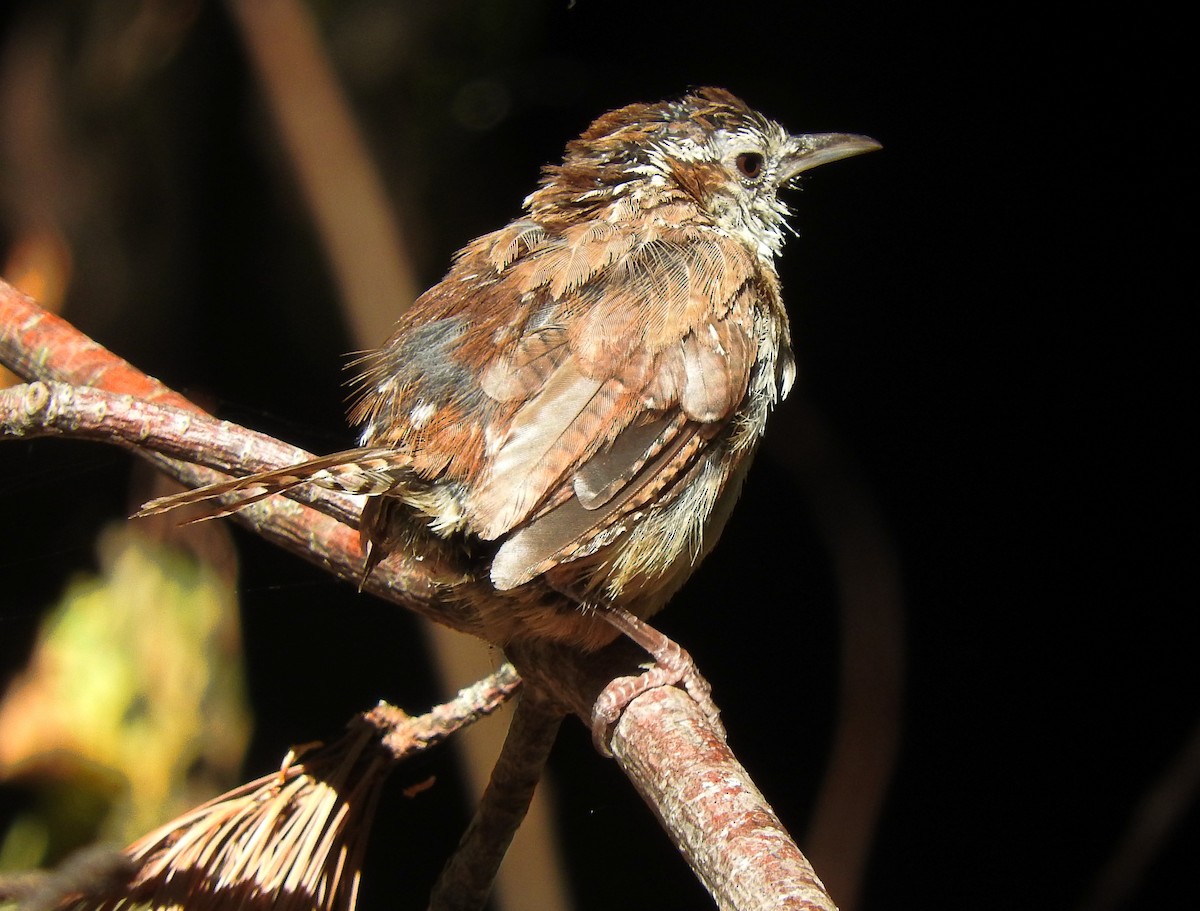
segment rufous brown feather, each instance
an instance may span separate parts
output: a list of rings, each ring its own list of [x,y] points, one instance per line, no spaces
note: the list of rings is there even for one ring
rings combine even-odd
[[[446,276],[405,311],[388,341],[364,358],[352,419],[362,425],[361,449],[148,504],[147,512],[217,498],[214,515],[306,481],[379,498],[364,513],[361,531],[373,566],[393,547],[462,548],[463,558],[508,599],[486,626],[500,646],[519,636],[544,636],[591,649],[637,629],[673,595],[719,536],[773,405],[788,393],[795,371],[775,261],[782,248],[788,211],[778,194],[812,166],[878,148],[873,139],[849,134],[791,135],[723,89],[706,88],[671,102],[631,105],[603,115],[567,147],[562,163],[547,166],[522,218],[463,247]]]

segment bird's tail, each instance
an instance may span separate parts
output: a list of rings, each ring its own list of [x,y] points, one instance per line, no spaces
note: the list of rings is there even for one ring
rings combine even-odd
[[[310,483],[351,494],[378,495],[393,489],[411,461],[408,455],[388,449],[357,448],[332,454],[289,466],[216,483],[178,494],[154,499],[144,504],[134,517],[139,518],[164,513],[186,505],[202,504],[201,511],[187,520],[188,524],[195,522],[226,516],[272,495],[285,492],[301,484]]]

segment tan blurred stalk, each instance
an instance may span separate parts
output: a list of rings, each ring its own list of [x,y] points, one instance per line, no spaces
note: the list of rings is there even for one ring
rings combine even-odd
[[[419,293],[406,257],[401,231],[388,203],[387,194],[334,73],[309,10],[297,0],[229,0],[233,12],[283,143],[334,273],[353,336],[364,344],[377,344],[385,338],[400,310]]]
[[[13,234],[0,272],[11,284],[42,302],[51,312],[60,312],[72,272],[72,255],[55,210],[58,199],[53,190],[59,183],[61,159],[56,141],[55,114],[60,108],[57,103],[53,56],[43,33],[25,28],[7,42],[0,60],[0,157],[6,170],[3,203],[6,226]],[[6,369],[0,366],[0,388],[19,381]]]
[[[59,231],[49,228],[29,230],[14,239],[0,268],[0,273],[13,285],[28,295],[47,302],[46,307],[53,312],[60,312],[70,279],[72,263],[69,244]],[[22,381],[0,365],[0,388]]]
[[[393,322],[419,292],[386,194],[325,51],[309,9],[297,0],[229,0],[291,161],[338,281],[343,305],[357,347],[377,346],[389,333]],[[549,783],[544,779],[500,871],[492,903],[499,908],[569,909],[570,905],[558,843],[554,836]],[[429,641],[446,691],[493,672],[503,658],[484,644],[444,628],[429,625]],[[486,719],[457,737],[476,801],[482,793],[501,746],[511,709],[503,710],[504,721]]]

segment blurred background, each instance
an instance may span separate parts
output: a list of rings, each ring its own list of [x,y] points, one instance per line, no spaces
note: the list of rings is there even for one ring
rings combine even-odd
[[[779,264],[802,378],[778,414],[723,543],[659,621],[711,679],[736,752],[845,908],[1168,908],[1199,907],[1200,676],[1196,664],[1194,542],[1179,530],[1195,499],[1181,456],[1193,361],[1183,351],[1182,217],[1184,184],[1169,158],[1183,114],[1170,98],[1180,46],[1149,13],[1071,7],[759,3],[736,6],[547,0],[428,3],[155,0],[9,1],[0,12],[0,258],[5,276],[121,356],[221,415],[323,453],[353,444],[344,416],[347,353],[381,341],[397,309],[443,274],[455,249],[517,215],[540,170],[598,114],[626,103],[678,96],[694,85],[723,85],[794,131],[853,131],[880,139],[885,151],[816,170],[793,201],[797,231]],[[0,685],[8,689],[0,727],[0,864],[47,863],[84,837],[131,838],[148,805],[171,812],[274,767],[291,744],[335,736],[347,719],[383,697],[416,713],[468,682],[438,675],[418,622],[241,533],[215,524],[189,539],[168,526],[127,529],[121,519],[152,492],[153,479],[117,449],[47,439],[0,445]],[[574,908],[705,908],[707,897],[613,764],[597,757],[581,724],[568,722],[553,757],[553,843]],[[457,754],[444,748],[398,770],[383,797],[366,862],[362,906],[418,908],[471,811]],[[159,598],[180,586],[207,606],[140,645],[101,710],[92,673],[51,687],[37,675],[57,649],[97,658],[157,622]],[[163,748],[81,745],[80,719],[94,719],[99,739],[151,716],[188,722]],[[170,687],[138,677],[158,648],[195,675]],[[93,596],[111,605],[74,628],[62,618]],[[147,769],[117,773],[121,758],[139,757],[160,776],[144,795]],[[53,828],[92,804],[122,811]],[[433,776],[437,786],[410,799],[401,790]],[[54,796],[68,776],[89,796]],[[194,562],[172,572],[161,546]],[[28,730],[60,713],[53,732]]]

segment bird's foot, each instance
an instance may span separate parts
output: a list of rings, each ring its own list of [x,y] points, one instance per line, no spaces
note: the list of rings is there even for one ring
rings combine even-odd
[[[618,608],[610,608],[601,612],[605,618],[653,656],[656,661],[640,675],[615,678],[602,691],[593,706],[591,716],[593,740],[599,752],[606,756],[612,755],[609,743],[611,731],[625,709],[635,698],[650,690],[663,686],[682,685],[705,714],[716,733],[724,740],[725,731],[719,717],[719,710],[711,698],[711,685],[698,671],[689,653],[675,642],[629,612]]]

